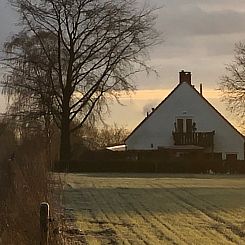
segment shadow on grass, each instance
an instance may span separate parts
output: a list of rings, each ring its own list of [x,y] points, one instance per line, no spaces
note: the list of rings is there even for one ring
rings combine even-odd
[[[243,209],[245,206],[245,188],[223,187],[178,187],[174,186],[162,187],[159,186],[146,188],[130,187],[125,186],[111,187],[74,188],[68,185],[65,191],[65,205],[79,212],[88,212],[96,214],[101,212],[121,214],[125,213],[138,212],[148,213],[148,215],[169,213],[192,213],[196,211],[200,211],[206,214],[210,212],[216,213],[217,211],[232,212],[236,213],[236,215],[241,215],[234,209]]]
[[[202,179],[244,179],[245,181],[245,174],[202,174],[174,173],[124,173],[116,172],[110,173],[112,172],[104,173],[88,173],[84,172],[86,173],[68,173],[69,175],[78,176],[82,176],[100,178],[181,178]]]

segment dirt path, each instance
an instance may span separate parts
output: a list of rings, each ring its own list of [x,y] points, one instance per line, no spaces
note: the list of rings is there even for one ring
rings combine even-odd
[[[145,175],[137,174],[133,175],[107,174],[69,174],[65,176],[66,186],[64,202],[67,209],[75,219],[75,232],[79,241],[76,244],[158,244],[245,244],[245,176],[211,176],[193,175],[189,176],[179,175]]]

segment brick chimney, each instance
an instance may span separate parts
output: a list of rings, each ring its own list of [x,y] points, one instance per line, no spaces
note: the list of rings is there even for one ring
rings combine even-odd
[[[180,72],[179,73],[179,83],[185,82],[191,84],[191,72],[187,72],[183,70]]]

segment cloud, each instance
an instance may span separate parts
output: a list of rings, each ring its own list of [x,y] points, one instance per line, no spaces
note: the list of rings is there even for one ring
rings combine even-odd
[[[123,102],[124,104],[124,101],[129,101],[127,102],[131,103],[136,100],[139,101],[148,101],[148,103],[145,105],[151,105],[150,109],[153,107],[155,107],[157,102],[159,102],[166,98],[174,88],[168,89],[147,89],[137,90],[132,94],[122,94],[121,99]],[[217,99],[221,97],[221,93],[219,90],[215,89],[206,89],[204,86],[203,88],[203,95],[208,99]],[[199,91],[199,86],[195,86],[197,91],[198,89]],[[174,85],[177,86],[178,82]]]
[[[205,86],[212,88],[216,88],[221,77],[225,72],[225,66],[233,61],[234,44],[240,41],[245,42],[245,10],[245,1],[239,0],[229,1],[231,0],[210,0],[206,1],[200,0],[176,0],[166,1],[154,0],[153,3],[160,6],[163,2],[164,6],[159,12],[158,27],[164,34],[164,43],[151,51],[151,64],[158,70],[159,78],[153,76],[149,77],[142,75],[138,76],[137,81],[139,88],[165,88],[175,84],[178,79],[178,72],[183,69],[192,72],[194,77],[205,84]]]
[[[174,35],[180,37],[186,36],[207,35],[214,35],[234,33],[244,33],[245,14],[241,12],[231,10],[215,11],[207,12],[207,11],[195,6],[194,6],[183,10],[183,9],[176,8],[176,10],[172,9],[171,11],[166,7],[161,16],[160,20],[163,26],[165,22],[169,24],[164,28],[167,36],[170,35]]]

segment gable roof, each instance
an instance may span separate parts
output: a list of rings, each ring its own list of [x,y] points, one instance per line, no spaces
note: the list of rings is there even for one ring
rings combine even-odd
[[[184,83],[189,85],[192,90],[202,98],[205,102],[206,103],[229,125],[234,129],[236,133],[238,133],[245,141],[245,136],[234,127],[219,111],[206,99],[194,88],[194,86],[188,83],[184,82]],[[183,83],[179,83],[165,99],[148,115],[150,116],[145,117],[138,125],[127,137],[124,141],[125,142],[127,141],[129,137],[131,137],[132,134],[147,120],[152,116],[152,114],[156,112],[160,106],[166,102],[172,95],[182,84]]]

